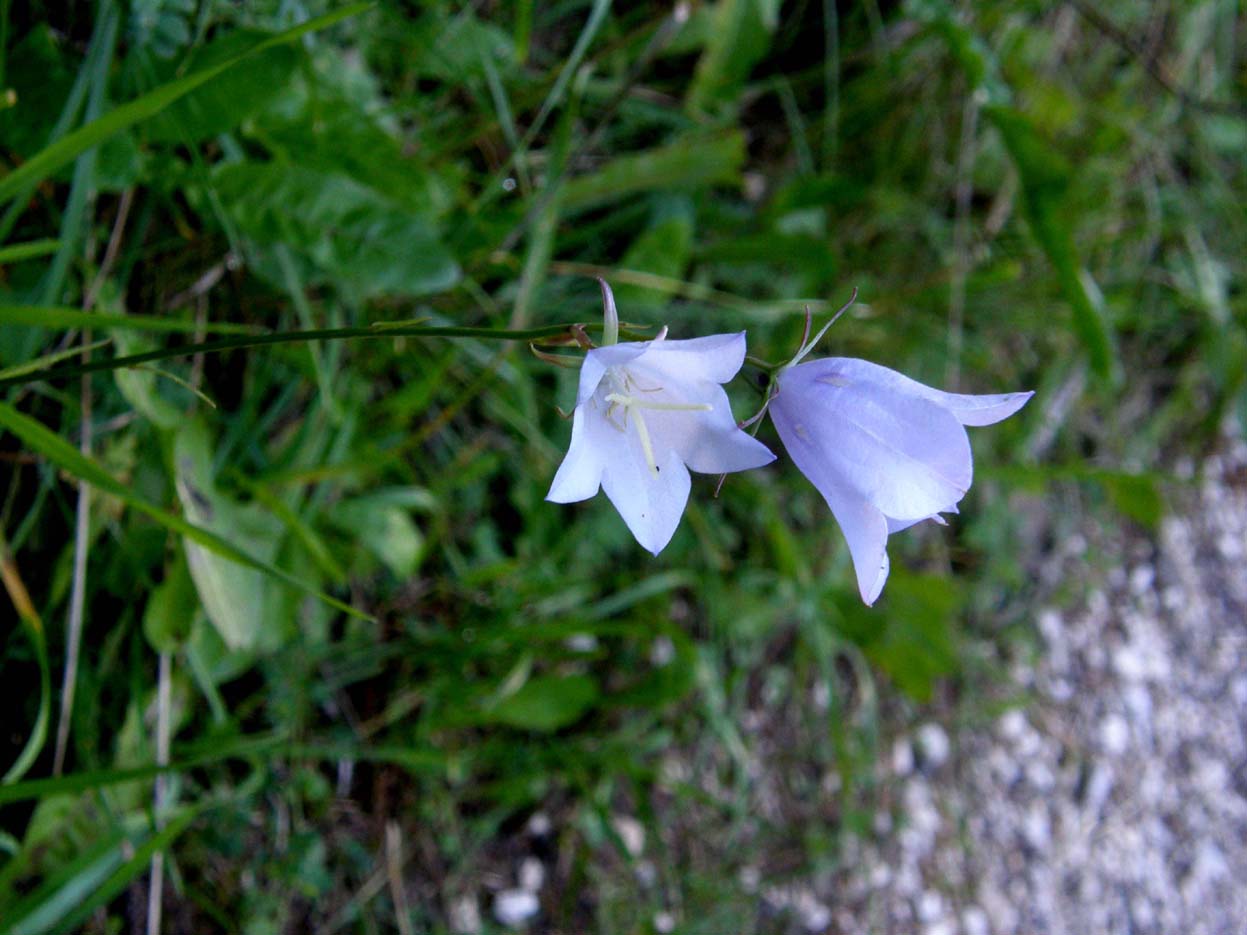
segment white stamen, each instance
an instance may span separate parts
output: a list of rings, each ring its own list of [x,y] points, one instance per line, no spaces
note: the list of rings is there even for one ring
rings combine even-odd
[[[648,431],[642,416],[634,407],[628,407],[627,412],[632,417],[637,429],[644,456],[651,473],[656,478],[659,474],[659,470],[655,460]]]
[[[631,419],[637,430],[638,437],[647,466],[654,477],[659,476],[659,468],[656,462],[648,429],[641,410],[666,411],[711,411],[713,407],[708,404],[684,404],[652,401],[633,395],[629,392],[610,392],[603,397],[609,405],[605,416],[612,426],[621,431],[626,431],[627,420]],[[634,382],[625,370],[611,374],[613,384],[626,391],[634,389]],[[624,411],[624,425],[619,425],[613,418],[616,406]],[[663,387],[647,388],[635,387],[642,392],[659,392]]]

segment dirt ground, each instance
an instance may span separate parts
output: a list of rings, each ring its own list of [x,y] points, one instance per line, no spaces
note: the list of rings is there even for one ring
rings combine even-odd
[[[900,797],[904,821],[864,844],[847,881],[820,895],[830,914],[809,918],[808,931],[986,935],[990,933],[1229,933],[1247,931],[1247,671],[1247,446],[1235,442],[1204,466],[1187,497],[1179,496],[1158,534],[1109,543],[1093,530],[1066,538],[1043,573],[1051,580],[1084,572],[1090,558],[1110,569],[1105,582],[1073,610],[1038,609],[1035,623],[1043,642],[1034,660],[1020,660],[1011,673],[1014,694],[1033,698],[984,727],[949,731],[930,723],[892,743],[889,781]]]

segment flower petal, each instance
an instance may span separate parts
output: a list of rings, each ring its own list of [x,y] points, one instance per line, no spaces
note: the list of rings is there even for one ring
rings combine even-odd
[[[646,401],[663,404],[711,406],[710,410],[642,410],[654,443],[655,453],[675,450],[689,469],[702,473],[727,473],[760,467],[775,460],[775,455],[764,445],[738,427],[725,391],[716,383],[703,380],[691,381],[664,368],[671,361],[664,358],[662,371],[646,358],[628,368],[655,391],[645,394]]]
[[[831,497],[825,497],[847,540],[853,561],[861,597],[867,606],[873,605],[881,593],[890,570],[890,564],[886,549],[888,535],[887,522],[883,514],[864,499],[842,495],[838,492]]]
[[[599,489],[603,468],[602,456],[606,452],[589,437],[593,434],[586,424],[601,415],[589,406],[578,406],[574,411],[571,441],[568,451],[560,465],[545,499],[552,502],[567,503],[588,499],[596,495]]]
[[[890,568],[886,550],[888,521],[884,514],[856,492],[827,459],[822,449],[786,408],[776,408],[777,396],[770,409],[773,421],[789,455],[800,470],[816,487],[830,508],[848,543],[863,601],[869,606],[878,598]]]
[[[705,380],[720,384],[726,383],[736,375],[743,363],[746,351],[746,338],[744,331],[737,333],[720,334],[693,339],[671,340],[651,343],[649,352],[643,362],[679,374],[687,381]]]
[[[655,452],[658,469],[657,476],[649,470],[634,431],[629,431],[625,437],[634,450],[629,455],[611,459],[606,465],[602,477],[602,487],[640,545],[656,556],[668,544],[678,525],[688,499],[691,484],[688,470],[674,451],[669,451],[664,459]]]
[[[582,405],[592,398],[607,370],[611,367],[629,363],[642,356],[654,342],[627,342],[604,347],[598,347],[587,352],[581,367],[578,389],[577,406]]]
[[[824,359],[796,366],[781,376],[778,395],[771,401],[771,413],[785,415],[792,433],[806,436],[841,482],[888,516],[900,520],[921,519],[954,505],[963,497],[972,480],[972,456],[965,429],[951,413],[925,398],[896,391],[889,385],[853,378],[841,367],[842,359]]]
[[[927,520],[931,520],[939,525],[946,526],[948,525],[947,521],[937,512],[932,515],[915,519],[909,519],[901,520],[889,517],[886,517],[889,534],[897,533]]]
[[[865,360],[848,358],[830,358],[814,363],[833,363],[836,371],[852,382],[867,382],[903,393],[922,397],[950,411],[964,426],[983,426],[993,424],[1013,415],[1033,396],[1033,392],[986,395],[954,394],[935,389],[888,368]]]

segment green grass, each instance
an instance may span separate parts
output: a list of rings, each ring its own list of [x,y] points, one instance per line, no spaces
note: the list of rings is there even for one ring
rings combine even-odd
[[[880,741],[895,724],[988,702],[993,669],[978,653],[1025,627],[1039,591],[1031,575],[1057,501],[1148,530],[1163,516],[1170,464],[1214,446],[1222,422],[1247,418],[1243,83],[1236,4],[1213,0],[1183,5],[1158,32],[1146,3],[1115,5],[1109,34],[1099,14],[1007,2],[843,5],[831,30],[824,4],[718,0],[677,19],[669,4],[355,5],[103,0],[100,4],[0,4],[0,203],[0,553],[5,730],[0,754],[0,929],[17,932],[146,930],[151,856],[163,851],[166,931],[447,931],[456,901],[476,897],[490,927],[489,896],[530,852],[547,867],[538,931],[646,932],[667,909],[685,932],[784,931],[740,880],[744,868],[768,885],[842,871],[845,841],[873,826]],[[601,327],[597,274],[610,280],[633,339],[667,324],[674,339],[747,328],[751,355],[782,361],[797,347],[806,304],[824,318],[857,288],[860,301],[823,340],[825,353],[864,357],[960,392],[1039,391],[1019,417],[974,434],[977,482],[951,530],[917,529],[891,539],[892,577],[875,609],[861,607],[844,542],[820,497],[786,460],[727,480],[697,475],[680,531],[656,560],[639,548],[604,497],[566,507],[543,501],[569,437],[577,374],[537,359],[524,345]],[[81,643],[60,776],[54,770],[74,603],[81,604]],[[728,387],[740,419],[757,408],[753,369]],[[646,848],[629,854],[617,818],[640,820]],[[524,829],[536,812],[553,822],[539,841]]]

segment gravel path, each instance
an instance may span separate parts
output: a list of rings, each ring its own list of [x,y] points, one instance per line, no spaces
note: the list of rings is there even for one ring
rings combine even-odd
[[[1207,465],[1198,493],[1166,520],[1157,539],[1091,545],[1079,536],[1066,541],[1047,574],[1085,575],[1089,556],[1111,568],[1104,586],[1075,611],[1040,610],[1036,621],[1044,645],[1034,661],[1015,668],[1015,687],[1036,699],[1023,709],[1009,710],[987,729],[959,729],[952,744],[938,725],[927,725],[892,749],[891,769],[905,824],[862,848],[859,867],[834,901],[838,906],[828,932],[985,933],[1181,933],[1193,935],[1247,932],[1247,570],[1247,446],[1240,444]]]

